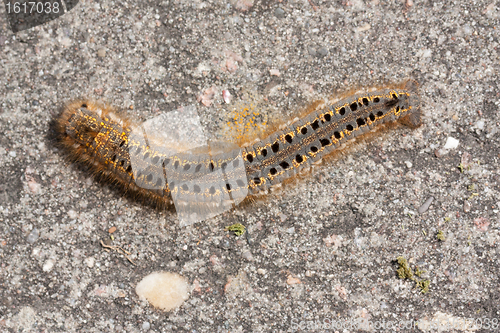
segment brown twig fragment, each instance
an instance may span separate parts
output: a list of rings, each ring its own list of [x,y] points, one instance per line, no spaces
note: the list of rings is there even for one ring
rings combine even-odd
[[[127,256],[131,254],[131,253],[123,249],[122,247],[118,246],[107,245],[101,240],[100,242],[102,247],[106,249],[110,249],[116,252],[123,254],[128,261],[135,266],[137,265]]]

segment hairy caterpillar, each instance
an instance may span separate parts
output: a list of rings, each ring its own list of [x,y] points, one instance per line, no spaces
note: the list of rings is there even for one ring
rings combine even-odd
[[[55,121],[59,141],[73,159],[86,165],[96,174],[143,198],[152,199],[157,206],[162,207],[174,201],[178,213],[193,221],[207,218],[227,209],[243,200],[246,196],[263,192],[291,177],[330,154],[344,142],[370,130],[383,123],[398,121],[411,128],[419,126],[421,121],[416,81],[409,80],[397,86],[370,89],[366,92],[354,94],[318,109],[285,125],[265,138],[242,147],[227,143],[216,143],[193,149],[173,148],[153,136],[142,135],[140,126],[118,116],[112,108],[87,100],[77,100],[67,105]]]

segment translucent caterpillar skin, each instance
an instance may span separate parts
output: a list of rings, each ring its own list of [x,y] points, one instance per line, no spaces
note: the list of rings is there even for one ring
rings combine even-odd
[[[198,154],[194,151],[172,155],[165,152],[161,142],[144,142],[136,139],[130,133],[139,126],[118,116],[112,108],[87,100],[77,100],[67,105],[55,121],[58,138],[71,158],[86,165],[100,178],[117,185],[126,191],[152,202],[160,208],[171,204],[171,194],[181,195],[183,199],[192,203],[209,201],[222,202],[241,193],[255,194],[267,191],[270,187],[290,178],[334,151],[344,142],[370,130],[383,123],[398,121],[411,128],[418,127],[421,123],[416,81],[410,80],[396,86],[377,89],[370,92],[353,94],[337,102],[310,113],[265,138],[237,151],[238,156],[233,155],[235,150],[218,154],[208,154],[202,151]],[[243,161],[247,180],[239,173],[230,171],[238,166],[239,161]],[[226,170],[224,183],[220,184],[220,179],[209,174],[218,170]],[[175,176],[176,183],[166,183],[166,174]],[[197,178],[199,172],[209,176]],[[139,163],[132,163],[131,156]],[[133,167],[142,170],[137,172]]]

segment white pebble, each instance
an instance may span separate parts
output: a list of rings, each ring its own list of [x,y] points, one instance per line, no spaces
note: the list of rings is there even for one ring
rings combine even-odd
[[[84,260],[86,264],[89,268],[92,268],[93,267],[95,263],[95,259],[92,257],[88,257]]]
[[[44,263],[43,268],[42,268],[44,272],[48,272],[52,269],[54,265],[54,261],[51,259],[48,260]]]
[[[278,69],[270,69],[269,71],[271,76],[274,76],[272,75],[279,77],[280,75],[280,73]]]
[[[136,287],[136,293],[141,299],[145,299],[155,307],[167,311],[173,310],[181,305],[188,297],[188,287],[187,280],[179,274],[167,272],[154,272],[142,279]]]
[[[459,144],[459,140],[455,139],[452,137],[448,137],[446,143],[444,147],[446,149],[453,149],[457,148]]]
[[[478,129],[483,130],[484,128],[485,123],[484,120],[480,120],[476,122],[476,126]]]

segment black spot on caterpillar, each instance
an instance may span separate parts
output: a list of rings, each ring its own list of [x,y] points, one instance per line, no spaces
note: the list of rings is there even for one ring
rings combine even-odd
[[[340,100],[316,109],[279,128],[264,138],[240,147],[234,144],[213,145],[210,149],[178,150],[174,154],[166,152],[164,144],[153,137],[143,139],[134,134],[140,126],[120,116],[113,108],[85,99],[75,101],[67,105],[55,121],[58,140],[72,159],[87,166],[99,178],[117,185],[124,190],[160,208],[170,205],[173,198],[178,212],[183,209],[186,214],[195,214],[194,219],[202,219],[219,213],[238,203],[249,194],[265,193],[271,187],[292,177],[333,152],[344,142],[369,131],[381,124],[397,121],[412,128],[419,126],[421,121],[416,81],[409,80],[399,85],[374,88],[348,95]]]

